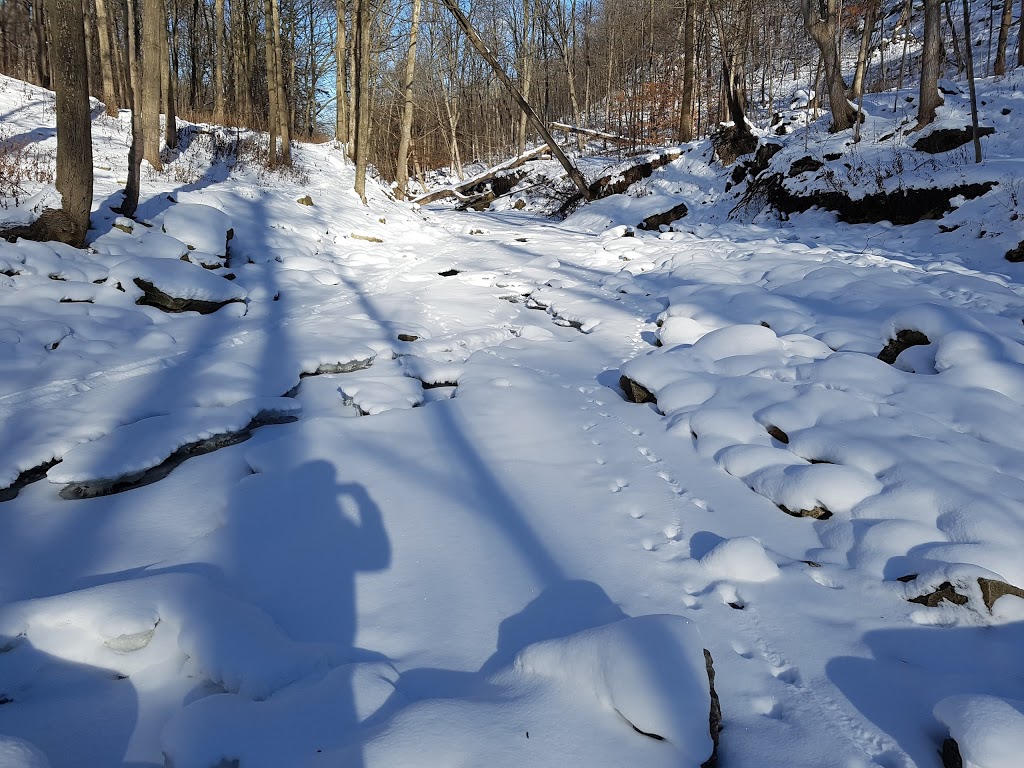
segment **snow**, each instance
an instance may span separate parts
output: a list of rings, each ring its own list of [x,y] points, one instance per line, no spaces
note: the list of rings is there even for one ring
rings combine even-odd
[[[567,637],[534,644],[520,653],[515,662],[516,671],[557,680],[578,695],[589,694],[606,707],[618,713],[641,732],[660,736],[678,751],[680,763],[687,765],[704,763],[711,755],[712,742],[707,723],[711,700],[705,681],[707,675],[701,637],[695,624],[680,616],[650,615],[628,619]]]
[[[778,577],[779,569],[775,562],[769,558],[761,544],[753,537],[741,537],[723,541],[700,559],[700,563],[712,577],[749,582],[766,582]]]
[[[159,465],[179,448],[219,436],[240,432],[254,421],[296,417],[301,409],[295,401],[284,398],[263,398],[243,401],[230,406],[182,408],[171,414],[151,417],[118,428],[101,438],[75,447],[64,455],[61,463],[46,475],[50,482],[60,484],[97,483],[131,477]]]
[[[27,741],[10,736],[0,735],[0,763],[9,768],[49,768],[50,763],[43,752]]]
[[[1010,589],[988,606],[983,583],[1024,588],[1024,272],[1001,255],[1024,237],[1008,182],[931,222],[849,225],[818,209],[783,220],[765,211],[740,211],[704,141],[630,191],[580,208],[562,223],[538,215],[538,198],[520,189],[527,209],[464,213],[397,202],[372,182],[365,207],[351,191],[353,167],[334,145],[296,145],[295,154],[309,180],[214,160],[199,140],[145,179],[137,221],[111,212],[125,170],[128,121],[96,116],[96,202],[88,247],[0,241],[0,764],[71,766],[260,766],[699,766],[711,752],[705,648],[713,655],[723,718],[721,765],[936,767],[947,732],[975,766],[1002,768],[1019,760],[1023,599]],[[904,167],[908,187],[1008,174],[1020,134],[1003,120],[978,170],[949,159]],[[21,133],[53,124],[46,93],[0,80],[0,115]],[[875,136],[897,123],[892,93],[866,96],[865,165],[892,157]],[[138,304],[140,278],[179,298],[230,304],[208,315]],[[990,118],[1019,103],[1020,72],[978,84]],[[815,122],[783,152],[824,156],[833,138]],[[660,233],[637,229],[640,220],[685,201],[691,212]],[[928,337],[887,364],[877,355],[905,329]],[[618,385],[622,374],[650,390],[656,404],[627,403]],[[951,126],[964,119],[962,96],[950,96],[939,117]],[[608,158],[588,160],[591,176],[620,167]],[[174,164],[204,171],[182,189]],[[40,186],[30,206],[53,196]]]
[[[959,695],[944,699],[935,706],[935,716],[949,728],[951,737],[957,741],[960,753],[964,761],[964,768],[1009,768],[1018,764],[1024,748],[1024,702],[1003,700],[990,696]]]
[[[180,260],[170,259],[151,259],[137,257],[123,260],[110,269],[108,280],[120,286],[130,297],[136,299],[142,296],[142,288],[134,281],[141,280],[149,283],[172,298],[209,302],[243,302],[247,294],[239,286],[200,267]]]
[[[208,205],[180,203],[169,208],[162,218],[162,229],[169,235],[184,243],[192,250],[197,250],[219,256],[226,256],[231,227],[227,215],[215,208]]]

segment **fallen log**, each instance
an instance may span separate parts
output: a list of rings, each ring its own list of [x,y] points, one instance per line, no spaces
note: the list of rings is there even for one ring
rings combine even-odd
[[[486,185],[499,175],[507,171],[512,170],[546,153],[549,149],[547,144],[542,144],[511,160],[493,167],[487,171],[459,184],[434,191],[413,200],[414,204],[425,205],[449,197],[453,197],[460,200],[466,200],[483,192]]]
[[[553,129],[565,132],[577,134],[592,138],[623,145],[633,144],[633,140],[624,136],[581,127],[558,122],[552,122],[549,126]]]

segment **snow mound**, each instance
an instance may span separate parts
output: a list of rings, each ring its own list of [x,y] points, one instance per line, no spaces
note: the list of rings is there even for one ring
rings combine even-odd
[[[191,677],[216,683],[232,693],[258,701],[308,675],[322,675],[345,660],[345,649],[329,643],[298,642],[288,638],[264,610],[223,592],[204,577],[181,573],[168,573],[100,586],[66,594],[9,604],[0,609],[0,635],[22,636],[38,651],[53,654],[67,661],[106,668],[130,676],[159,665],[166,665],[164,674],[175,676],[182,671]]]
[[[231,224],[227,215],[222,211],[207,205],[180,203],[168,209],[163,219],[163,231],[169,235],[184,243],[192,249],[223,257],[227,252],[227,242],[230,236]]]
[[[964,768],[1019,768],[1024,750],[1024,701],[1010,701],[986,695],[975,695],[963,694],[942,699],[934,708],[934,715],[949,728],[951,738],[957,742]]]
[[[766,553],[761,543],[751,537],[740,537],[726,540],[717,545],[700,559],[701,564],[708,573],[716,578],[750,582],[766,582],[779,576],[779,567]]]
[[[144,297],[144,291],[137,281],[144,281],[173,299],[214,304],[242,301],[246,299],[245,290],[230,281],[196,265],[176,259],[151,259],[138,257],[127,259],[114,266],[110,271],[108,283],[117,283],[133,298],[137,300]]]
[[[358,408],[360,412],[366,415],[374,415],[390,410],[411,408],[420,405],[424,398],[422,385],[418,380],[408,377],[367,376],[355,378],[346,379],[339,388],[344,398]]]
[[[700,765],[712,755],[713,745],[709,730],[711,703],[707,669],[700,632],[695,624],[680,616],[665,614],[630,618],[563,638],[536,643],[521,652],[515,662],[516,669],[527,674],[556,680],[578,692],[589,694],[606,707],[616,711],[641,733],[660,736],[680,751],[680,765]]]
[[[28,741],[14,737],[0,734],[0,765],[4,768],[50,768],[50,764],[44,753]]]
[[[223,407],[202,407],[186,408],[167,414],[153,417],[120,427],[104,437],[75,447],[64,456],[64,461],[49,471],[48,479],[55,484],[72,484],[110,482],[135,476],[162,463],[180,448],[242,431],[261,421],[277,420],[297,416],[301,406],[294,400],[286,398],[254,398]]]

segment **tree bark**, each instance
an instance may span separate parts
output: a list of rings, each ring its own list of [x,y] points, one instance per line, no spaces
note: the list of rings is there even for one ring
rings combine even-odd
[[[279,123],[279,129],[282,141],[282,149],[281,162],[287,165],[291,165],[290,130],[290,110],[284,84],[284,72],[283,49],[281,41],[280,16],[278,0],[271,0],[271,7],[272,11],[275,65],[274,69],[277,92],[278,108],[280,112]]]
[[[142,0],[143,67],[141,89],[143,140],[143,156],[156,170],[163,170],[160,155],[161,76],[163,71],[160,64],[163,48],[162,39],[165,35],[164,10],[162,0]]]
[[[398,151],[396,173],[396,196],[400,199],[405,199],[408,182],[409,149],[411,142],[411,132],[414,113],[413,88],[416,63],[416,52],[421,0],[413,0],[410,39],[407,57],[404,84],[404,103],[401,127],[401,135]]]
[[[366,205],[366,177],[368,166],[370,119],[370,61],[371,49],[370,42],[372,15],[369,5],[370,0],[355,0],[355,15],[353,25],[356,53],[354,79],[354,88],[356,97],[354,146],[355,158],[355,180],[354,187],[362,202]]]
[[[535,0],[523,0],[522,4],[523,12],[523,36],[520,55],[520,79],[524,98],[529,99],[534,67],[534,40],[536,24]],[[522,155],[525,151],[528,126],[528,118],[525,112],[520,111],[518,120],[516,138],[517,154]]]
[[[336,139],[346,145],[350,139],[348,117],[348,90],[347,61],[346,18],[346,0],[336,0],[337,26],[336,51],[336,81],[335,85],[336,97]]]
[[[224,38],[224,0],[215,0],[214,9],[215,16],[213,54],[214,60],[214,122],[222,125],[225,121],[224,86],[224,69],[223,62],[225,53]]]
[[[36,43],[36,74],[39,85],[45,88],[50,88],[50,74],[48,66],[48,47],[46,43],[46,25],[48,21],[48,12],[44,10],[44,0],[32,0],[33,27]]]
[[[268,99],[268,128],[269,136],[268,167],[275,167],[278,162],[278,151],[277,146],[279,113],[278,100],[277,77],[275,70],[276,59],[274,45],[272,0],[264,0],[265,42],[266,76]]]
[[[944,57],[941,26],[941,0],[924,0],[924,37],[919,98],[918,120],[915,130],[919,130],[934,121],[937,108],[944,102],[938,88],[938,81],[941,74],[942,61]]]
[[[993,74],[998,76],[1005,75],[1006,71],[1006,51],[1007,47],[1009,30],[1012,23],[1012,0],[1004,0],[1001,19],[998,36],[997,51],[993,70]]]
[[[127,217],[133,217],[138,207],[140,192],[141,164],[143,157],[143,129],[140,104],[141,77],[140,68],[141,64],[138,53],[139,37],[135,0],[125,0],[126,32],[128,43],[128,60],[126,64],[126,77],[127,97],[131,110],[132,140],[128,157],[128,176],[123,201],[118,212]]]
[[[91,13],[89,0],[81,0],[82,4],[83,18],[83,38],[85,49],[85,55],[86,67],[85,72],[87,84],[87,94],[93,95],[93,90],[94,76],[92,72],[92,36]]]
[[[484,43],[458,5],[456,0],[441,0],[445,6],[454,17],[473,46],[490,67],[512,96],[519,106],[529,117],[534,127],[548,145],[584,199],[590,200],[592,195],[584,177],[559,148],[545,125],[530,104],[526,101],[497,60]]]
[[[166,16],[163,24],[162,47],[162,68],[164,73],[163,82],[163,99],[165,115],[165,143],[167,148],[173,150],[177,149],[178,143],[176,113],[176,90],[175,86],[176,70],[172,65],[169,43],[170,30],[167,29]]]
[[[106,106],[107,115],[118,116],[118,105],[114,85],[112,61],[111,57],[113,48],[110,35],[110,24],[108,19],[105,0],[96,0],[96,22],[98,37],[98,47],[100,63],[102,86],[101,96]]]
[[[963,0],[964,26],[965,51],[972,118],[972,135],[975,152],[975,162],[979,165],[982,161],[982,153],[978,128],[979,124],[973,54],[973,41],[971,36],[970,13],[970,0]]]
[[[683,40],[683,63],[680,114],[680,141],[689,142],[694,139],[694,95],[696,84],[696,40],[697,0],[686,0]]]
[[[874,34],[879,6],[879,0],[868,0],[864,21],[864,28],[860,42],[855,72],[851,90],[850,100],[857,101],[862,97],[868,64],[871,52],[871,40]]]
[[[57,143],[56,162],[56,188],[62,198],[62,208],[73,230],[69,238],[71,245],[82,246],[88,229],[93,197],[93,175],[91,129],[83,8],[81,0],[49,0],[48,18],[51,38],[55,48],[54,66],[55,70]]]
[[[1018,28],[1017,51],[1017,66],[1019,67],[1024,66],[1024,0],[1021,0],[1020,9]]]

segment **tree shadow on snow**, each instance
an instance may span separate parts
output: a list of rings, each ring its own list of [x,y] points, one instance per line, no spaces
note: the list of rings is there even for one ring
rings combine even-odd
[[[940,768],[939,748],[950,733],[932,714],[935,704],[943,698],[958,694],[986,694],[998,697],[1024,699],[1024,670],[1020,663],[1020,650],[1024,645],[1024,621],[1001,625],[956,628],[946,627],[922,627],[868,632],[863,639],[872,654],[870,658],[848,656],[832,659],[825,668],[828,678],[868,720],[891,737],[919,768]]]
[[[124,762],[131,738],[138,722],[138,697],[131,679],[112,670],[75,662],[40,650],[23,636],[7,637],[0,635],[0,733],[30,742],[44,753],[52,766],[88,768],[92,766],[142,765]]]

